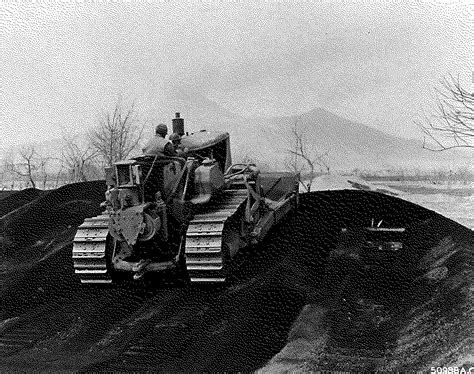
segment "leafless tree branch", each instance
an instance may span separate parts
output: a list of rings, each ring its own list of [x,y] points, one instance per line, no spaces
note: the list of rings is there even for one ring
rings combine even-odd
[[[460,85],[459,76],[456,78],[450,75],[441,81],[441,88],[436,90],[437,94],[436,103],[436,113],[426,118],[423,123],[415,122],[422,130],[424,135],[423,144],[423,148],[435,151],[442,151],[455,148],[474,148],[474,94],[468,92]],[[434,142],[434,147],[427,144],[427,138]]]
[[[36,185],[34,173],[38,169],[37,160],[37,153],[34,145],[28,145],[20,148],[19,153],[20,158],[20,162],[16,163],[12,159],[7,161],[7,168],[10,172],[19,176],[27,179],[27,183],[31,185],[35,189]]]
[[[89,180],[88,172],[95,167],[93,163],[99,152],[88,142],[82,144],[77,136],[69,136],[67,135],[63,137],[64,144],[62,151],[62,159],[69,172],[69,179],[73,182],[83,182]]]
[[[300,174],[300,183],[307,192],[311,191],[312,182],[317,173],[323,170],[327,173],[331,172],[328,163],[324,160],[328,157],[328,152],[319,154],[312,150],[313,151],[308,150],[308,143],[304,136],[305,135],[304,130],[298,127],[298,120],[296,120],[293,125],[291,132],[292,140],[293,144],[292,149],[286,149],[286,152],[290,155],[290,159],[287,162],[287,167],[291,170]],[[305,182],[306,177],[308,180]]]
[[[119,98],[112,112],[102,114],[98,124],[89,134],[89,139],[93,148],[106,166],[110,166],[117,161],[125,159],[138,148],[143,136],[144,126],[140,126],[134,102],[127,108]]]

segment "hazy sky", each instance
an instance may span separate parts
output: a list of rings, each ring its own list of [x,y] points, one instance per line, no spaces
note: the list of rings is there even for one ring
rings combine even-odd
[[[1,63],[0,119],[3,147],[11,143],[61,137],[61,131],[78,131],[93,125],[99,110],[106,108],[121,94],[137,100],[147,117],[155,120],[159,98],[174,87],[197,90],[230,110],[245,116],[294,114],[321,107],[400,136],[416,137],[420,134],[413,121],[432,101],[433,88],[445,74],[460,75],[462,82],[469,87],[471,83],[473,60],[473,6],[466,2],[424,2],[358,3],[321,1],[261,2],[110,2],[98,1],[18,2],[6,0],[0,3]]]

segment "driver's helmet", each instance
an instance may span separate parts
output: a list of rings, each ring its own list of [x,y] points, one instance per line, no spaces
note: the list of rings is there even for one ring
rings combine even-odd
[[[155,129],[155,134],[158,135],[162,136],[163,138],[167,135],[168,131],[168,129],[166,125],[164,124],[158,124]]]

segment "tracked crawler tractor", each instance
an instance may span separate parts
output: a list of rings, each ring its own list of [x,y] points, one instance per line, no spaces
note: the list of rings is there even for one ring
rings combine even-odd
[[[385,222],[381,219],[376,226],[373,218],[370,226],[347,228],[342,228],[339,242],[341,243],[354,242],[353,238],[357,237],[361,238],[362,243],[361,252],[369,257],[374,257],[374,254],[378,253],[382,255],[390,252],[395,253],[403,250],[406,233],[406,228],[404,227],[390,225],[390,227],[381,226]]]
[[[111,168],[106,168],[107,198],[102,205],[105,209],[101,215],[88,219],[80,226],[74,238],[73,259],[75,272],[83,283],[113,283],[125,278],[139,279],[148,274],[171,270],[194,283],[213,283],[226,281],[233,258],[242,248],[255,245],[263,239],[270,229],[298,206],[298,176],[292,173],[261,173],[254,164],[231,164],[229,133],[202,131],[185,135],[183,119],[177,113],[173,123],[173,132],[181,136],[180,157],[170,157],[160,152],[149,152],[133,159],[118,162]]]

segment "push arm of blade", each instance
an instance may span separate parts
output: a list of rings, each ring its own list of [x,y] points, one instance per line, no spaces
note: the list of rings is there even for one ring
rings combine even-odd
[[[183,177],[185,172],[189,169],[194,161],[186,161],[186,162],[180,173],[178,178],[177,178],[175,183],[172,189],[171,188],[171,192],[166,200],[166,203],[168,203],[174,195]]]
[[[185,183],[183,193],[181,200],[182,201],[184,202],[188,187],[189,183],[190,175],[190,171],[192,163],[187,163],[186,167],[187,171]]]
[[[153,169],[155,163],[158,157],[158,155],[155,155],[153,162],[144,180],[143,185],[144,187]]]
[[[248,182],[247,177],[248,176],[244,175],[244,182],[246,186],[248,193],[246,212],[246,218],[248,222],[252,222],[253,221],[253,217],[255,213],[258,209],[260,205],[260,202],[261,198],[260,194],[256,192]],[[251,205],[250,200],[250,196],[252,196],[255,200],[254,204]]]

